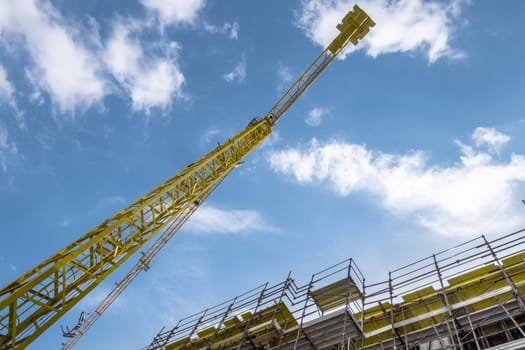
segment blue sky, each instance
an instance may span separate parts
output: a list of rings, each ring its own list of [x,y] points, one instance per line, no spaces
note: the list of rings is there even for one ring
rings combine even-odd
[[[138,279],[77,344],[78,349],[138,348],[147,345],[161,326],[172,326],[176,320],[267,281],[281,281],[290,269],[301,283],[312,273],[351,256],[371,282],[385,279],[389,270],[482,233],[493,236],[522,228],[525,223],[525,146],[525,47],[523,42],[525,2],[516,0],[501,2],[454,0],[363,0],[358,3],[378,23],[365,40],[333,63],[277,125],[271,138],[230,175],[156,259],[152,268]],[[245,126],[255,116],[263,116],[336,34],[335,26],[355,2],[343,0],[257,1],[170,0],[102,1],[1,0],[0,5],[0,211],[0,284],[7,284],[172,175]],[[57,349],[62,341],[59,324],[74,325],[81,311],[91,311],[135,261],[130,261],[32,345],[31,349]]]

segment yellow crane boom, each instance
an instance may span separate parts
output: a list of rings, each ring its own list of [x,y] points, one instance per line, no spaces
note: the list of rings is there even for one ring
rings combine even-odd
[[[344,48],[350,42],[357,44],[375,24],[365,12],[355,5],[337,27],[340,32],[332,42],[264,117],[259,120],[252,120],[246,128],[150,192],[87,233],[57,253],[0,290],[0,349],[24,349],[116,269],[160,232],[165,230],[162,236],[142,258],[126,277],[121,289],[109,295],[104,301],[102,311],[110,304],[153,257],[233,168],[272,132],[272,128],[287,110]],[[88,319],[88,327],[92,322]]]

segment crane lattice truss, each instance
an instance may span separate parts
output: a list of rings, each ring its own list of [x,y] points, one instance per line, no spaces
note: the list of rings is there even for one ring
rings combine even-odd
[[[42,263],[0,290],[0,349],[22,349],[26,347],[114,271],[159,233],[165,230],[160,239],[140,260],[80,328],[71,344],[75,342],[135,277],[143,269],[151,262],[152,258],[222,180],[237,165],[272,132],[272,128],[287,110],[349,43],[357,44],[375,24],[365,12],[355,5],[337,26],[339,34],[283,96],[264,118],[250,122],[245,129],[149,193],[101,224]]]
[[[505,349],[525,349],[525,311],[523,300],[525,293],[525,229],[490,241],[482,236],[390,272],[384,281],[376,283],[365,283],[365,278],[354,261],[349,259],[313,275],[308,283],[299,286],[290,275],[282,282],[271,286],[267,283],[223,303],[181,320],[171,329],[162,329],[155,337],[150,345],[141,350],[254,349],[276,350],[369,349],[377,350],[404,349],[484,349],[505,343]]]

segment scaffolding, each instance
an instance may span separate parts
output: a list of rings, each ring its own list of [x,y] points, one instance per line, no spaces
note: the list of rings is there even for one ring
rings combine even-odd
[[[216,306],[180,320],[174,328],[161,330],[146,349],[184,350],[209,349],[281,349],[285,350],[336,349],[413,349],[422,350],[445,349],[516,349],[525,347],[525,229],[489,241],[483,235],[400,268],[390,271],[387,278],[380,282],[368,284],[354,260],[349,259],[314,274],[308,283],[299,286],[290,273],[284,281],[273,285],[267,283]]]

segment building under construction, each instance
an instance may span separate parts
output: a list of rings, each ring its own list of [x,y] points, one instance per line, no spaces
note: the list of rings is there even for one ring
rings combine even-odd
[[[353,259],[347,260],[312,275],[311,280],[299,285],[290,275],[283,281],[274,285],[264,284],[223,303],[181,320],[172,329],[162,329],[146,349],[186,350],[209,349],[410,349],[428,350],[435,349],[525,349],[525,248],[525,229],[491,241],[482,236],[392,271],[379,283],[368,283]]]

